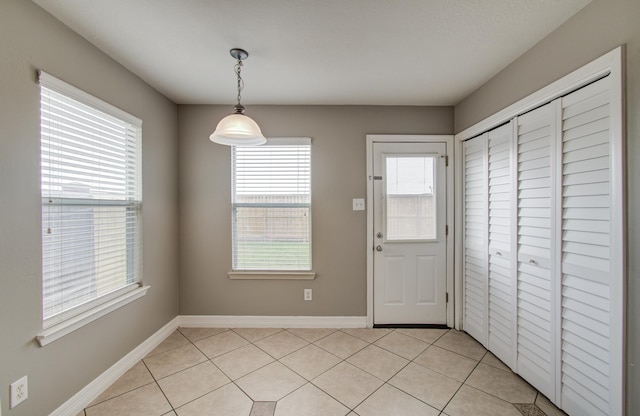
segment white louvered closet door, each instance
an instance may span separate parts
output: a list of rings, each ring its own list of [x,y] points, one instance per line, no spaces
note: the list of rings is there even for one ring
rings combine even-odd
[[[554,210],[555,200],[553,193],[555,172],[556,116],[556,101],[517,117],[517,149],[518,167],[517,171],[518,211],[517,244],[517,278],[518,282],[517,311],[517,371],[534,386],[554,402],[555,398],[555,350],[554,299],[555,294],[553,273],[555,258]]]
[[[486,147],[486,134],[464,142],[463,148],[464,190],[464,239],[463,270],[464,298],[463,329],[481,343],[487,346],[487,275],[486,252],[487,230],[486,226],[487,218]]]
[[[553,402],[570,415],[590,416],[623,415],[625,394],[625,358],[624,354],[626,257],[625,186],[622,79],[619,71],[612,72],[603,78],[512,119],[509,123],[463,143],[463,297],[464,301],[463,328]]]
[[[562,98],[563,137],[562,166],[562,299],[561,310],[562,324],[561,347],[562,356],[561,395],[562,406],[569,414],[582,415],[607,415],[617,413],[611,405],[611,394],[620,394],[612,389],[611,364],[612,353],[611,336],[611,280],[620,277],[611,275],[611,208],[610,105],[609,78],[605,78]]]
[[[488,331],[488,348],[500,359],[513,368],[514,364],[515,329],[514,310],[514,299],[515,281],[513,259],[512,236],[513,196],[512,164],[513,122],[509,123],[488,132],[488,269],[488,296],[489,300]]]

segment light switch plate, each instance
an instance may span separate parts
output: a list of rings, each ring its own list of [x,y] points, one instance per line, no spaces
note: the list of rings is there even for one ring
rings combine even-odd
[[[365,209],[365,202],[364,198],[354,198],[353,201],[353,210],[356,211],[364,211]]]

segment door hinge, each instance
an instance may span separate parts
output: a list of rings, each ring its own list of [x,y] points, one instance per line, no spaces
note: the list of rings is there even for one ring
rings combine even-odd
[[[449,295],[447,291],[446,294],[446,300],[445,298],[447,304],[449,301]]]
[[[447,155],[443,155],[440,157],[444,158],[445,162],[445,166],[449,167],[449,156]]]
[[[445,235],[448,236],[449,232],[449,228],[447,224],[445,227]]]

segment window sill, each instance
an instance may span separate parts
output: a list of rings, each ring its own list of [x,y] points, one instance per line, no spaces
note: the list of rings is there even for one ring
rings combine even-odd
[[[144,286],[128,292],[112,300],[76,316],[46,329],[36,336],[36,339],[40,345],[42,347],[70,333],[95,320],[135,300],[145,295],[150,286]]]
[[[292,271],[233,271],[228,273],[228,278],[234,280],[313,280],[316,276],[316,272]]]

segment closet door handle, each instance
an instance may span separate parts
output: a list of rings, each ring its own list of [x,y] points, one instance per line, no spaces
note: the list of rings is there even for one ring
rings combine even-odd
[[[528,261],[528,263],[533,265],[537,265],[536,259],[535,261],[533,258],[530,258]]]
[[[498,256],[502,256],[502,253],[500,251],[496,251],[495,255]]]

